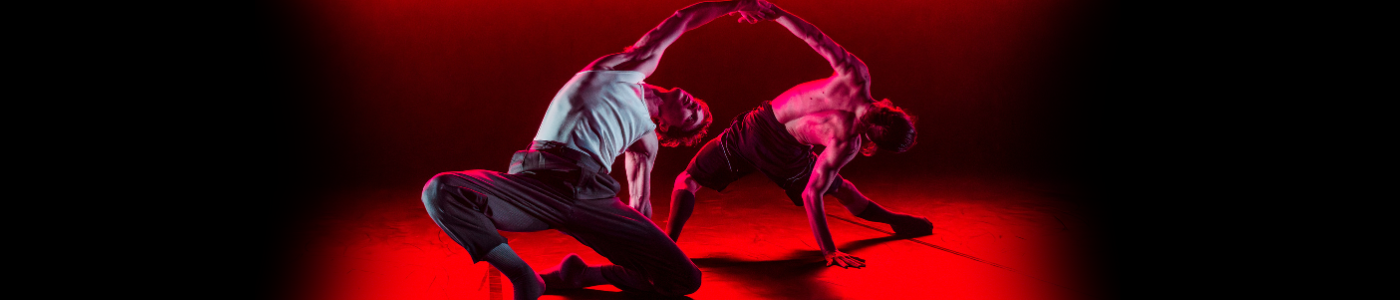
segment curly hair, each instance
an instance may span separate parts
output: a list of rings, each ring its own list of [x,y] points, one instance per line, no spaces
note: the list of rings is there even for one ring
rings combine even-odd
[[[891,101],[886,99],[873,103],[872,110],[860,117],[860,122],[868,127],[864,134],[880,149],[896,153],[906,152],[916,144],[917,132],[915,128],[915,117],[908,114],[900,108],[893,105]],[[867,156],[875,154],[873,150],[861,153]]]
[[[713,120],[710,110],[707,103],[699,99],[694,99],[701,107],[704,115],[704,119],[700,127],[689,130],[683,130],[668,126],[658,126],[656,133],[659,141],[659,145],[664,147],[693,146],[700,143],[707,134],[708,129]],[[652,120],[660,125],[659,120]]]

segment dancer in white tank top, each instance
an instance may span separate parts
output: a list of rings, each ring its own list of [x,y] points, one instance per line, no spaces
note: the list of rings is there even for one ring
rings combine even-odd
[[[768,12],[759,0],[740,0],[720,2],[701,2],[677,11],[623,52],[600,57],[577,74],[553,98],[530,149],[515,153],[509,173],[479,170],[440,173],[425,185],[422,198],[429,214],[440,227],[470,254],[474,262],[485,260],[509,278],[515,290],[515,299],[537,299],[545,289],[569,289],[608,284],[629,291],[674,296],[694,293],[700,286],[701,272],[670,238],[651,222],[650,191],[651,169],[659,146],[697,145],[712,120],[707,106],[684,90],[663,88],[641,83],[655,70],[665,49],[685,32],[728,14],[740,14],[742,21],[756,22],[767,19]],[[538,274],[514,253],[497,231],[538,231],[547,229],[560,230],[586,244],[616,265],[587,265],[576,254],[567,255],[561,263]],[[624,155],[631,207],[615,197],[620,185],[607,174],[617,155]]]

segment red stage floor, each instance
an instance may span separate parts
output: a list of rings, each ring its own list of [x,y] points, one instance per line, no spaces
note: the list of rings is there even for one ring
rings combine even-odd
[[[860,270],[823,267],[802,210],[792,204],[762,176],[748,176],[722,193],[702,188],[694,214],[679,245],[704,272],[702,288],[688,297],[695,299],[1075,299],[1100,298],[1101,283],[1095,281],[1090,233],[1097,229],[1078,202],[1032,184],[993,180],[912,178],[879,179],[848,176],[869,197],[890,209],[929,217],[935,223],[934,235],[910,239],[890,239],[887,226],[854,218],[831,197],[826,201],[830,227],[839,249],[866,259],[869,266]],[[441,232],[424,211],[416,186],[399,189],[347,191],[332,196],[339,204],[300,229],[296,280],[296,299],[511,299],[510,282],[490,272],[488,263],[473,264],[464,250]],[[577,253],[591,264],[607,261],[569,237],[554,231],[527,233],[505,233],[514,249],[537,270],[548,268],[569,253]],[[632,299],[640,297],[607,286],[546,296],[540,299]],[[669,187],[658,184],[654,219],[663,228],[668,208]]]

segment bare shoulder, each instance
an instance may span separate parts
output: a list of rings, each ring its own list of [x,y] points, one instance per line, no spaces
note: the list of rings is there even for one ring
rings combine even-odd
[[[603,56],[596,59],[581,71],[600,70],[631,70],[637,67],[634,53],[630,52],[620,52]]]
[[[779,121],[786,123],[794,119],[802,117],[833,108],[828,86],[831,82],[831,78],[825,78],[799,84],[789,89],[772,100],[771,104],[775,110],[775,115]]]
[[[825,85],[825,92],[833,98],[844,100],[849,100],[866,99],[871,98],[869,95],[869,79],[867,76],[843,75],[838,74],[831,77]]]
[[[775,107],[779,104],[775,102],[792,102],[796,104],[805,106],[810,105],[803,101],[794,101],[797,100],[807,100],[825,97],[824,92],[825,94],[831,78],[822,78],[824,79],[815,80],[799,84],[792,87],[787,90],[774,100]]]

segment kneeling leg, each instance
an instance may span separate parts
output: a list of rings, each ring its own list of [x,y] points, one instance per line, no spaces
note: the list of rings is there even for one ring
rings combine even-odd
[[[515,299],[536,299],[544,292],[544,281],[506,244],[506,240],[496,232],[498,223],[514,229],[541,229],[543,222],[493,198],[493,193],[504,193],[484,183],[492,177],[502,177],[498,172],[475,171],[444,173],[437,175],[425,185],[421,198],[430,216],[448,236],[468,251],[474,262],[486,261],[505,275],[511,282],[515,291]],[[485,212],[493,212],[490,216]]]

